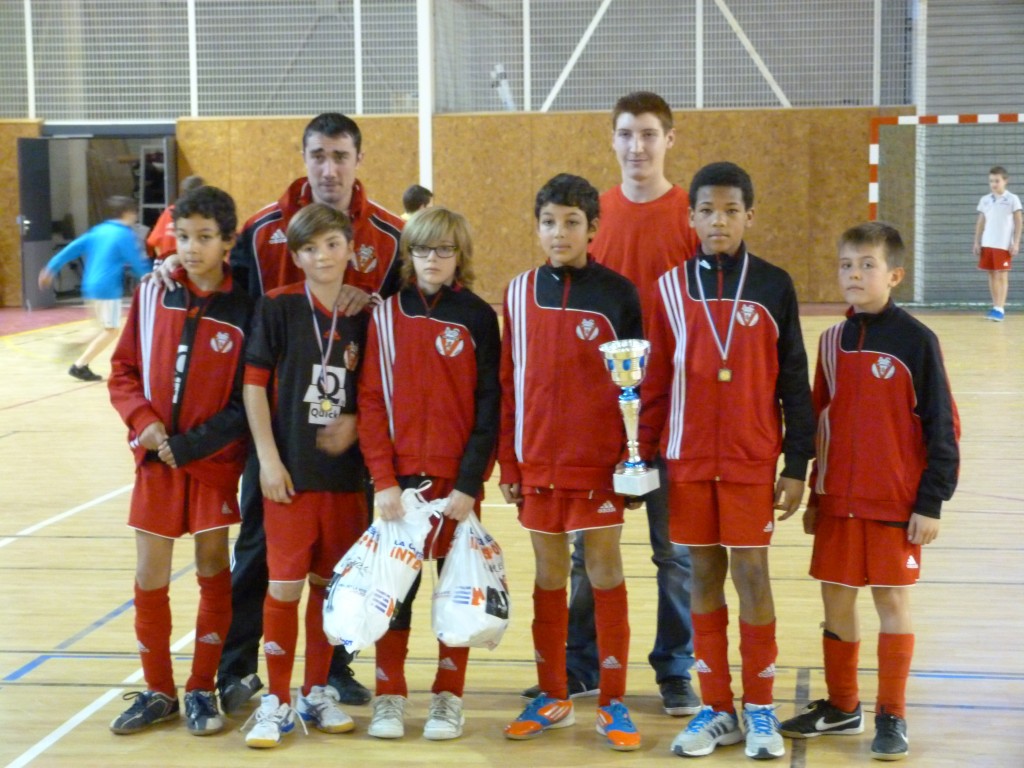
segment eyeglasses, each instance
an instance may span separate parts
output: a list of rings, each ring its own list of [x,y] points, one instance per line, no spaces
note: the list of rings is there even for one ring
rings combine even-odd
[[[455,256],[458,250],[457,246],[451,245],[428,246],[424,245],[415,245],[410,247],[410,252],[415,258],[427,259],[433,252],[438,258],[445,259]]]

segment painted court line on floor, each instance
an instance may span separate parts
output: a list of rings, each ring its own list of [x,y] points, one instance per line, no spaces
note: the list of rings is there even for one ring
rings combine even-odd
[[[51,525],[61,521],[78,513],[116,497],[132,489],[133,485],[129,484],[64,512],[20,531],[13,536],[0,539],[0,548]]]
[[[14,760],[7,764],[6,768],[23,768],[83,722],[124,692],[124,688],[116,688],[108,691],[81,710]],[[170,647],[172,653],[177,652],[194,641],[196,631],[192,630]],[[122,684],[129,685],[142,681],[144,671],[140,668],[124,680]]]

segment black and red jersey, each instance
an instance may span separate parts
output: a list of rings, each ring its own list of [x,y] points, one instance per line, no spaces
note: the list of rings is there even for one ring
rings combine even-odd
[[[182,287],[168,292],[159,281],[146,281],[135,292],[124,330],[112,355],[112,372],[108,384],[111,401],[130,431],[128,437],[138,465],[155,457],[138,444],[138,437],[148,425],[162,421],[169,436],[169,445],[178,466],[202,483],[235,493],[248,448],[248,431],[242,399],[243,355],[253,307],[250,297],[226,275],[221,288],[207,294],[193,287],[181,269],[173,275]]]
[[[354,492],[361,490],[366,476],[358,443],[337,457],[316,449],[317,432],[341,414],[356,414],[357,376],[363,358],[368,318],[365,312],[351,318],[338,314],[332,341],[332,312],[317,301],[302,282],[272,290],[258,302],[245,360],[245,384],[266,387],[271,408],[271,421],[280,457],[291,477],[296,491]],[[322,352],[330,351],[326,367],[322,365]]]
[[[255,299],[276,288],[303,281],[305,275],[294,262],[288,250],[286,232],[292,217],[300,210],[314,201],[307,178],[303,177],[293,182],[278,201],[263,208],[248,220],[231,254],[230,263],[237,282],[248,289]],[[353,187],[351,203],[347,213],[352,223],[354,256],[346,271],[345,283],[384,297],[392,295],[399,287],[398,245],[403,225],[401,218],[369,199],[361,183],[356,181]]]
[[[825,331],[820,338],[813,396],[818,421],[816,462],[812,474],[812,500],[823,514],[906,523],[912,511],[938,519],[942,502],[951,498],[958,480],[960,422],[936,335],[922,323],[891,302],[880,314],[850,313],[847,319]]]
[[[500,339],[497,318],[491,306],[465,287],[442,287],[436,295],[426,297],[414,286],[407,287],[375,308],[368,333],[367,353],[359,385],[359,432],[362,451],[377,490],[396,486],[398,476],[421,475],[454,480],[456,490],[477,497],[493,465],[499,423],[500,397],[499,369]]]
[[[813,451],[814,427],[806,354],[801,333],[795,289],[787,272],[741,249],[736,256],[716,257],[701,253],[657,280],[653,314],[647,318],[647,336],[652,345],[647,376],[641,388],[640,442],[643,456],[650,459],[660,447],[673,482],[720,480],[737,483],[774,483],[779,452],[785,454],[784,476],[804,480]],[[704,301],[696,281],[702,281]],[[728,348],[725,360],[719,346]]]
[[[643,337],[640,301],[635,287],[628,279],[592,260],[579,269],[546,265],[518,275],[506,289],[501,363],[502,413],[499,453],[502,483],[520,483],[526,487],[576,491],[611,490],[613,470],[625,451],[625,431],[618,403],[620,388],[613,383],[599,346],[608,341]]]

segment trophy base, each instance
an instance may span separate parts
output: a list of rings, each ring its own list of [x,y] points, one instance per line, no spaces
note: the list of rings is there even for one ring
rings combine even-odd
[[[613,485],[615,492],[623,496],[636,497],[644,496],[660,487],[659,472],[651,470],[636,474],[614,473],[613,478]]]

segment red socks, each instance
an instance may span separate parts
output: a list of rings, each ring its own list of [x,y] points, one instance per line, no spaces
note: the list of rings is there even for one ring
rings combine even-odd
[[[389,630],[375,643],[376,665],[376,695],[393,695],[408,696],[408,690],[404,672],[404,666],[408,650],[409,630]]]
[[[714,612],[703,614],[693,613],[695,670],[698,675],[703,702],[717,711],[735,712],[728,659],[728,607],[724,605]]]
[[[299,601],[286,602],[275,599],[268,593],[265,599],[263,612],[264,632],[264,650],[269,676],[269,693],[276,695],[281,703],[291,703],[290,689],[298,632],[298,611]]]
[[[876,709],[902,718],[906,718],[906,685],[909,674],[915,639],[914,634],[900,634],[880,633],[878,639],[879,682]]]
[[[775,675],[775,663],[778,653],[776,641],[776,624],[774,620],[765,625],[752,625],[740,620],[740,651],[742,666],[743,694],[743,702],[756,705],[769,705],[773,703],[773,690]]]
[[[215,678],[221,655],[224,640],[230,627],[232,615],[231,592],[231,576],[230,569],[226,568],[213,576],[207,577],[196,574],[200,595],[197,615],[195,647],[190,677],[186,685],[186,691],[198,690],[213,691],[215,687]]]
[[[440,642],[438,642],[438,665],[433,686],[431,690],[436,694],[447,691],[459,697],[463,697],[467,664],[470,650],[468,647],[451,648]]]
[[[146,684],[149,690],[157,691],[176,698],[176,692],[170,655],[171,615],[169,596],[169,584],[154,590],[142,590],[136,582],[134,589],[135,615],[135,631]]]
[[[567,591],[565,587],[554,590],[545,590],[535,585],[533,594],[534,614],[532,630],[540,689],[549,696],[559,699],[566,699],[568,695],[566,672],[566,644],[568,632],[568,618]]]
[[[600,691],[599,706],[608,706],[613,699],[622,699],[625,695],[630,633],[628,618],[627,590],[624,581],[614,588],[605,590],[593,588],[596,632],[600,665]]]
[[[823,639],[824,669],[829,702],[845,712],[853,712],[859,703],[859,691],[857,679],[860,641],[848,642],[825,635]]]
[[[302,691],[307,696],[312,687],[326,685],[328,679],[333,650],[323,630],[323,606],[327,590],[326,586],[317,586],[310,584],[305,617],[305,636],[306,640],[304,685]]]

